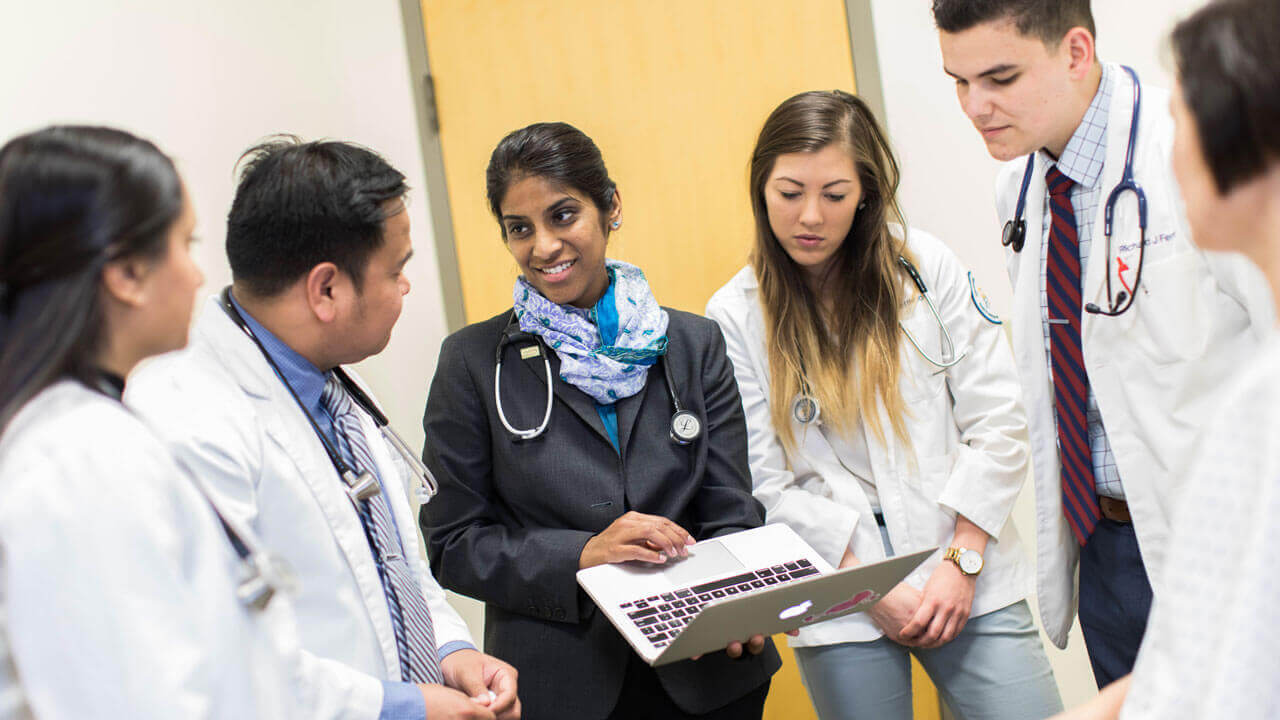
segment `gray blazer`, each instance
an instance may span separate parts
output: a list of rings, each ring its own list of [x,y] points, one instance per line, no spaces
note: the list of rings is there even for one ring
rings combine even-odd
[[[713,321],[669,308],[668,362],[682,404],[704,421],[704,435],[689,447],[675,445],[669,435],[673,407],[662,372],[655,366],[641,392],[616,404],[621,453],[614,450],[591,397],[559,379],[559,360],[551,354],[554,402],[547,431],[535,440],[516,441],[498,419],[494,401],[495,352],[511,311],[459,330],[444,341],[425,412],[425,460],[440,482],[440,493],[422,509],[420,518],[433,571],[443,586],[486,603],[485,650],[517,667],[525,720],[605,717],[616,704],[632,649],[575,582],[584,543],[628,510],[666,516],[700,539],[763,525],[764,509],[751,495],[744,413],[721,331]],[[761,655],[732,660],[723,652],[658,668],[659,678],[670,697],[688,713],[703,714],[735,700],[766,682],[781,664],[771,643]],[[505,414],[514,428],[535,428],[545,413],[545,373],[541,356],[521,359],[521,349],[535,344],[529,339],[512,341],[503,351],[502,397]]]

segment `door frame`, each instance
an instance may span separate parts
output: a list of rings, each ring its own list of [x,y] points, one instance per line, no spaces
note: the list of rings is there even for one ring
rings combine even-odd
[[[419,0],[400,0],[406,49],[425,174],[444,316],[448,333],[457,331],[466,325],[461,276],[456,247],[448,185],[444,171],[441,133],[435,102],[434,83],[427,51],[424,19]],[[883,128],[888,126],[874,28],[871,0],[844,0],[846,20],[852,49],[854,77],[859,96],[868,104]]]

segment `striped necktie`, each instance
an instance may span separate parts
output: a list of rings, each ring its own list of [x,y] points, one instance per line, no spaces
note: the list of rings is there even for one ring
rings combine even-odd
[[[1056,164],[1048,169],[1046,177],[1050,200],[1052,222],[1049,234],[1046,281],[1050,335],[1050,356],[1052,367],[1057,433],[1060,453],[1064,516],[1079,545],[1085,545],[1100,518],[1086,419],[1089,383],[1083,360],[1081,328],[1082,310],[1081,268],[1078,235],[1070,193],[1075,183],[1057,169]]]
[[[402,677],[408,681],[418,683],[440,683],[442,678],[431,616],[420,586],[405,558],[384,492],[357,503],[357,510],[371,546],[378,561],[379,573],[395,632]],[[351,397],[334,374],[330,372],[320,399],[334,420],[336,433],[349,460],[354,460],[356,472],[365,471],[376,474],[376,468]]]

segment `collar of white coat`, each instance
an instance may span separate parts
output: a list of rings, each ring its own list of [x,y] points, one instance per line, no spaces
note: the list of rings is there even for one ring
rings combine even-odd
[[[218,349],[218,355],[241,388],[248,394],[257,398],[269,398],[271,393],[270,380],[279,382],[262,352],[248,335],[235,324],[225,311],[218,296],[214,295],[208,299],[194,330],[195,340],[208,342],[213,347]]]

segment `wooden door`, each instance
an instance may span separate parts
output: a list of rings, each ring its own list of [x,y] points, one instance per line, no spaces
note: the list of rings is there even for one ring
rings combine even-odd
[[[786,97],[810,89],[856,89],[845,0],[438,0],[421,0],[462,298],[468,323],[485,319],[510,306],[512,284],[518,273],[486,204],[484,174],[490,153],[505,133],[537,121],[565,121],[584,131],[597,142],[623,199],[625,226],[611,237],[608,255],[642,267],[660,304],[700,313],[709,297],[746,263],[753,227],[747,189],[748,164],[755,138],[767,114]],[[815,718],[784,640],[777,641],[788,663],[774,681],[766,718]],[[917,718],[937,717],[936,702],[925,691]]]

